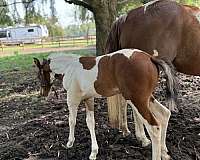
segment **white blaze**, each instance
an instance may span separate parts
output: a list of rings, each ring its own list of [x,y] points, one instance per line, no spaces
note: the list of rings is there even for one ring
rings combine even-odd
[[[151,1],[143,5],[144,7],[144,14],[146,11],[147,7],[153,4],[158,1],[160,0],[153,0],[155,1]]]

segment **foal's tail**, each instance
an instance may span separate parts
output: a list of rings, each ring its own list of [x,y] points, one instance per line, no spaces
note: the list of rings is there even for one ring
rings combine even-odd
[[[163,60],[159,59],[155,57],[151,57],[152,62],[157,66],[163,70],[166,76],[167,90],[167,95],[168,105],[170,110],[173,111],[177,112],[178,110],[176,106],[176,104],[178,93],[178,84],[177,80],[175,76],[175,72],[174,67],[171,63],[168,63]]]

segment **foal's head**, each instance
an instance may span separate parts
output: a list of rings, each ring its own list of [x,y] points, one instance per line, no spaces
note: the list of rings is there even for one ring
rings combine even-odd
[[[38,72],[38,77],[40,81],[41,86],[40,87],[40,95],[43,96],[48,96],[50,90],[52,85],[51,80],[51,79],[50,73],[52,72],[50,68],[50,60],[43,59],[42,63],[40,63],[40,61],[36,58],[34,58],[34,62],[38,68],[39,69]]]

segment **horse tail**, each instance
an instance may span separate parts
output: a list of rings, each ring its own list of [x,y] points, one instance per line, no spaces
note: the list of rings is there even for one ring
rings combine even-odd
[[[151,57],[151,61],[156,65],[158,69],[161,68],[164,72],[166,76],[166,78],[167,88],[166,86],[167,92],[166,90],[168,105],[170,110],[173,111],[177,112],[178,110],[176,106],[177,99],[178,93],[178,85],[177,78],[175,76],[175,70],[173,65],[171,64],[173,63],[168,63],[163,60],[159,59],[155,57]]]

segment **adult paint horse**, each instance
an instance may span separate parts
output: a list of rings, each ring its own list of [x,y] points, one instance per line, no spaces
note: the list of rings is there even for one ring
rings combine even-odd
[[[158,57],[174,65],[177,71],[187,74],[192,75],[200,75],[200,9],[196,7],[184,5],[179,4],[173,1],[167,0],[157,0],[140,7],[129,11],[127,15],[121,17],[114,23],[112,27],[107,41],[106,48],[107,53],[112,52],[125,48],[137,48],[147,52],[152,55],[155,53],[158,53]],[[125,102],[122,96],[119,95],[108,98],[108,103],[109,109],[111,114],[115,114],[110,116],[111,121],[111,125],[115,127],[121,127],[124,131],[122,132],[129,132],[127,127],[126,118],[126,111],[125,107],[121,107],[121,105],[126,106]],[[143,125],[141,125],[140,120],[134,115],[136,122],[136,135],[144,135]],[[118,117],[123,117],[122,122],[120,122],[120,126],[114,124],[118,124]],[[148,141],[145,136],[142,136],[146,141]],[[174,108],[170,108],[170,110],[177,110]],[[120,112],[118,111],[123,108]],[[123,115],[118,115],[120,113]]]
[[[75,123],[76,125],[77,110],[79,103],[83,100],[85,100],[86,108],[86,121],[91,135],[92,149],[89,159],[95,159],[98,152],[98,147],[95,132],[94,107],[94,97],[100,97],[102,96],[107,97],[121,93],[126,100],[128,104],[130,104],[135,112],[140,118],[145,125],[152,141],[152,160],[158,160],[162,159],[167,160],[171,157],[167,153],[167,149],[165,141],[166,137],[166,132],[170,115],[170,111],[158,102],[152,95],[152,93],[158,81],[159,72],[158,69],[159,67],[163,69],[167,77],[167,87],[169,95],[167,96],[172,102],[175,95],[175,80],[171,71],[167,64],[164,61],[151,56],[145,52],[138,50],[124,49],[113,53],[97,57],[71,57],[65,54],[58,54],[50,55],[47,60],[43,60],[42,65],[38,59],[34,59],[35,63],[39,69],[38,76],[41,83],[41,93],[43,96],[47,96],[52,86],[52,79],[57,75],[64,75],[63,80],[63,86],[67,91],[67,101],[69,112],[69,125],[70,129],[67,147],[72,147],[75,139],[74,135]]]

